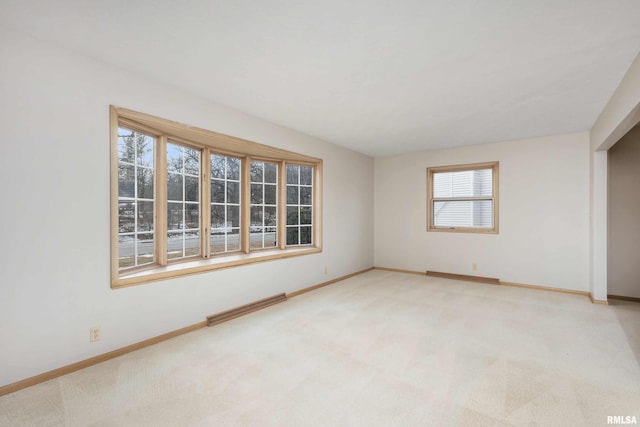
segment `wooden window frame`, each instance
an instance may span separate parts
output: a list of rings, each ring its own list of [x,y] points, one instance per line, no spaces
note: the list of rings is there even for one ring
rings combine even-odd
[[[301,243],[301,235],[300,231],[302,227],[309,227],[313,230],[314,225],[313,190],[314,186],[313,173],[311,177],[311,185],[301,183],[301,175],[300,171],[302,167],[306,167],[310,165],[293,164],[292,163],[288,165],[298,167],[298,183],[295,184],[285,183],[285,189],[289,187],[297,187],[298,198],[297,203],[290,204],[286,199],[284,203],[287,214],[287,218],[285,218],[285,225],[286,229],[285,232],[287,232],[289,228],[298,228],[298,244],[290,244],[285,240],[286,247],[298,247],[313,246],[313,231],[312,234],[310,243]],[[307,204],[301,204],[301,188],[311,187],[311,205]],[[288,207],[296,207],[298,214],[297,224],[288,224]],[[301,212],[302,208],[311,208],[311,223],[307,224],[302,224],[301,219]],[[289,173],[285,170],[285,177]],[[286,195],[287,199],[288,199],[288,195]]]
[[[433,167],[427,168],[427,232],[449,232],[466,233],[499,234],[499,161],[494,162],[490,162]],[[463,201],[466,200],[491,200],[493,204],[493,228],[468,227],[433,226],[434,217],[433,212],[433,207],[434,201]],[[492,169],[492,196],[466,197],[434,198],[433,183],[433,176],[435,173],[454,172],[480,170],[483,169]]]
[[[242,227],[240,223],[242,219],[242,208],[243,204],[242,195],[243,190],[242,186],[243,176],[243,159],[225,154],[223,155],[209,150],[208,164],[207,167],[211,168],[211,157],[215,155],[224,157],[227,165],[230,158],[238,159],[240,163],[240,173],[237,180],[233,179],[229,179],[226,175],[226,169],[224,178],[214,178],[209,170],[206,172],[209,177],[208,183],[210,187],[213,181],[223,182],[225,189],[225,197],[224,202],[215,202],[210,199],[206,218],[211,218],[211,210],[213,205],[222,206],[225,213],[225,218],[228,213],[228,207],[238,205],[239,213],[238,238],[239,240],[237,249],[228,249],[229,236],[226,232],[224,235],[224,242],[225,250],[216,252],[213,252],[211,245],[211,234],[209,234],[209,239],[207,245],[209,256],[219,256],[223,254],[228,254],[242,252],[242,241],[240,231]],[[239,187],[238,203],[232,203],[227,200],[227,191],[229,183],[237,183]],[[206,192],[211,195],[211,186]]]
[[[253,263],[317,253],[322,252],[322,159],[316,158],[223,134],[186,125],[120,107],[110,106],[110,162],[111,166],[110,191],[111,212],[110,216],[111,270],[111,288],[118,288]],[[119,271],[118,222],[118,129],[120,125],[156,138],[155,155],[154,208],[155,264]],[[200,218],[201,224],[201,256],[173,261],[167,260],[167,230],[166,207],[167,202],[166,149],[168,140],[201,150]],[[234,156],[241,159],[240,230],[240,252],[210,254],[210,211],[210,169],[209,160],[211,153]],[[250,250],[250,192],[249,165],[252,160],[265,161],[277,163],[279,172],[277,188],[278,194],[278,221],[277,228],[278,244],[276,248]],[[313,166],[313,228],[312,245],[286,247],[286,179],[284,175],[287,164]]]

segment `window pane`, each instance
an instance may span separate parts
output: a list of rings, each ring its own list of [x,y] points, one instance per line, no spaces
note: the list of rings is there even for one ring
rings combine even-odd
[[[492,169],[483,169],[468,171],[433,173],[433,190],[435,198],[460,197],[471,197],[492,196],[492,177]]]
[[[174,143],[167,143],[167,166],[168,194],[167,213],[168,238],[172,241],[167,244],[167,255],[169,259],[181,258],[200,254],[200,206],[199,201],[200,197],[200,161],[201,151]],[[178,233],[179,229],[186,231]]]
[[[135,202],[119,202],[118,211],[119,209],[119,233],[127,233],[135,231],[135,209],[136,207]]]
[[[180,230],[185,228],[184,217],[184,211],[182,203],[167,203],[167,225],[169,230]]]
[[[186,257],[191,256],[195,256],[200,254],[200,240],[199,231],[189,231],[185,233],[185,251],[184,256]]]
[[[152,199],[154,198],[154,178],[153,169],[138,167],[137,170],[137,198]]]
[[[154,222],[155,218],[154,191],[154,153],[155,137],[123,128],[118,128],[118,246],[119,257],[118,264],[120,269],[153,263],[155,258],[154,241]]]
[[[271,207],[268,206],[264,208],[264,225],[267,226],[274,226],[274,228],[277,224],[277,217],[276,208],[275,206]]]
[[[240,159],[232,157],[227,157],[227,179],[239,181],[240,179],[240,172],[241,164]]]
[[[240,218],[241,185],[240,181],[241,171],[241,162],[239,158],[212,154],[212,174],[211,189],[211,199],[214,204],[211,209],[211,253],[221,253],[239,250],[240,240],[239,234]],[[261,184],[257,184],[257,188],[261,189]]]
[[[183,173],[183,150],[180,146],[173,144],[169,143],[167,146],[167,164],[169,172]]]
[[[299,184],[299,171],[300,167],[295,165],[287,165],[287,184]]]
[[[199,201],[199,178],[189,176],[185,176],[185,201]]]
[[[185,206],[185,228],[192,229],[197,229],[200,227],[199,220],[199,204],[187,203]]]
[[[301,166],[300,169],[300,184],[303,185],[312,185],[312,176],[313,168],[311,167],[305,166]]]
[[[225,205],[211,205],[211,229],[224,229],[227,225],[225,219]]]
[[[213,231],[210,240],[210,249],[212,253],[218,253],[225,252],[226,248],[225,246],[226,234],[224,231],[216,230],[218,231]]]
[[[153,263],[154,259],[154,244],[153,233],[147,233],[143,234],[137,234],[137,265],[141,265]]]
[[[119,187],[118,186],[119,197],[126,197],[133,198],[135,195],[135,166],[131,165],[124,164],[120,164],[118,169]]]
[[[185,173],[192,175],[199,176],[200,155],[200,151],[189,148],[184,148]]]
[[[277,186],[275,185],[266,185],[265,183],[264,190],[264,203],[267,204],[271,205],[275,205],[277,200]]]
[[[139,133],[135,133],[137,157],[136,155],[136,164],[142,166],[153,167],[154,163],[154,140],[153,138]]]
[[[313,189],[311,185],[313,168],[308,166],[292,165],[287,165],[287,186],[286,190],[287,194],[287,245],[292,245],[311,244],[312,225],[312,208],[313,200],[312,193]],[[305,223],[306,227],[300,227],[298,226]]]
[[[490,200],[481,200],[479,201],[439,201],[433,202],[433,214],[434,226],[449,227],[468,227],[489,228],[493,228],[493,202]]]
[[[299,187],[297,186],[290,186],[288,185],[286,190],[287,196],[287,204],[296,204],[296,206],[299,202],[298,197],[298,191]]]
[[[119,246],[119,269],[131,267],[135,265],[135,235],[121,235],[118,240]]]
[[[277,246],[276,231],[276,227],[268,227],[265,229],[264,236],[264,247],[267,248],[273,247]]]
[[[251,184],[251,203],[254,204],[262,204],[263,202],[263,189],[264,185],[260,184]]]
[[[216,203],[225,203],[225,182],[218,180],[211,180],[211,202]]]
[[[264,247],[263,242],[263,229],[259,227],[251,227],[250,240],[250,248],[253,249],[261,249]]]
[[[312,203],[312,188],[310,187],[300,187],[300,204],[303,205],[311,205]]]
[[[312,224],[312,208],[310,207],[301,207],[300,210],[300,224]]]
[[[252,183],[250,187],[250,200],[251,204],[250,211],[251,222],[250,226],[251,240],[250,247],[256,249],[273,246],[275,241],[276,211],[275,207],[277,199],[278,166],[276,162],[251,162],[251,177]],[[274,226],[273,232],[269,232],[264,228],[265,224],[270,226]],[[273,206],[272,210],[269,206]]]
[[[137,231],[152,231],[154,228],[154,202],[144,201],[140,202],[137,202]]]
[[[263,172],[264,164],[261,162],[252,161],[251,163],[250,170],[251,182],[262,183],[263,181]]]
[[[169,232],[168,234],[167,247],[168,251],[167,255],[168,259],[171,259],[183,257],[183,232]]]
[[[227,222],[226,226],[229,227],[239,227],[240,225],[240,210],[239,206],[227,206]]]
[[[312,228],[310,227],[300,227],[300,244],[311,244],[312,242]]]
[[[263,208],[260,206],[254,207],[256,206],[252,206],[250,211],[251,221],[251,226],[254,227],[261,227],[264,225],[263,222]]]
[[[144,166],[153,167],[154,163],[154,138],[150,136],[124,128],[118,128],[118,157],[119,161]]]
[[[226,237],[227,241],[227,251],[236,251],[240,250],[240,238],[239,229],[232,229],[231,232],[227,233]]]
[[[297,245],[299,244],[298,235],[298,227],[287,227],[287,245]]]
[[[298,211],[298,207],[296,206],[287,206],[287,225],[298,225],[299,223]]]
[[[265,172],[264,176],[266,184],[267,183],[276,183],[277,181],[277,165],[273,163],[267,163],[269,162],[265,163]]]
[[[232,203],[236,204],[240,203],[240,186],[239,182],[228,181],[227,184],[227,203]]]
[[[212,154],[211,157],[211,177],[214,178],[225,179],[225,161],[226,157],[224,156]]]
[[[135,133],[128,129],[122,128],[118,128],[118,158],[119,162],[134,163],[136,155],[136,150]]]
[[[168,200],[174,200],[183,201],[183,181],[184,177],[181,175],[173,173],[169,173],[168,176],[167,187],[168,185],[167,194]]]

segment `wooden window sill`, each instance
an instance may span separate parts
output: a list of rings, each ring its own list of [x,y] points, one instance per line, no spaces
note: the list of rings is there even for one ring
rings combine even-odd
[[[308,246],[283,249],[262,250],[246,254],[244,253],[239,253],[227,255],[219,255],[209,259],[199,259],[170,264],[166,266],[153,266],[142,270],[138,270],[121,274],[117,277],[112,279],[111,287],[115,289],[142,284],[154,281],[162,280],[194,274],[202,273],[219,269],[240,266],[253,263],[285,258],[307,255],[322,252],[322,249],[314,246]]]

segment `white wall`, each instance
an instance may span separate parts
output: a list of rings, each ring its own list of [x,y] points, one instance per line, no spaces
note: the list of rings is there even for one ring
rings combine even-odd
[[[583,133],[569,135],[466,147],[375,159],[375,266],[422,271],[428,270],[499,278],[504,281],[588,291],[589,276],[589,134]],[[499,234],[495,235],[434,232],[426,232],[426,167],[493,161],[500,161],[499,190]],[[472,263],[477,263],[477,270],[472,270]]]
[[[607,150],[628,132],[633,127],[640,121],[640,53],[632,64],[612,96],[592,127],[590,134],[590,142],[592,150]]]
[[[2,238],[0,277],[0,386],[205,320],[205,316],[278,293],[293,291],[373,266],[372,208],[373,204],[373,159],[257,119],[141,77],[0,28],[0,127],[2,131],[2,154],[0,158],[0,183],[3,200],[0,215]],[[245,266],[117,290],[109,289],[109,108],[111,104],[324,159],[324,251],[319,254]],[[102,325],[103,340],[89,345],[88,330],[93,325]]]
[[[608,253],[608,275],[607,286],[608,294],[640,298],[640,129],[639,125],[634,128],[609,150],[608,164],[609,178],[609,207],[608,214],[609,218]]]
[[[640,121],[640,53],[632,64],[605,107],[590,130],[591,163],[590,178],[591,215],[590,260],[590,290],[594,298],[598,300],[606,300],[608,292],[607,278],[608,274],[607,249],[608,239],[608,170],[607,151],[612,146]]]

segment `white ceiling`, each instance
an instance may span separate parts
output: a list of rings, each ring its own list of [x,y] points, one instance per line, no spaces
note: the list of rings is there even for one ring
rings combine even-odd
[[[589,130],[640,49],[640,0],[317,0],[173,0],[0,0],[0,24],[153,78],[270,121],[373,156],[566,133]]]

